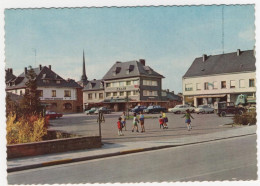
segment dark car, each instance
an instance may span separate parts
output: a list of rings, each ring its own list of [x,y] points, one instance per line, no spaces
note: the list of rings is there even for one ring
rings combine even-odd
[[[138,106],[134,107],[132,110],[131,108],[131,112],[135,113],[139,113],[143,111],[143,110],[147,108],[146,106]]]
[[[93,113],[98,114],[98,112],[102,112],[104,114],[109,114],[113,111],[112,110],[105,107],[101,107],[98,109]]]
[[[156,105],[154,106],[150,106],[146,109],[143,110],[144,113],[160,113],[161,111],[166,112],[167,112],[167,109],[163,107]]]
[[[216,114],[221,117],[224,117],[229,114],[237,114],[242,115],[245,111],[245,109],[241,107],[236,107],[234,103],[232,102],[219,102],[215,104],[215,106]]]
[[[46,111],[45,116],[49,117],[50,119],[54,119],[59,118],[63,116],[63,114],[54,112],[55,111]]]

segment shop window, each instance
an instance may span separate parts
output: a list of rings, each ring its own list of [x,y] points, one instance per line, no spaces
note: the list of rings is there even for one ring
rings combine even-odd
[[[221,88],[224,89],[226,88],[226,81],[221,81]]]
[[[64,105],[64,109],[67,110],[71,110],[72,108],[72,104],[70,103],[65,103]]]

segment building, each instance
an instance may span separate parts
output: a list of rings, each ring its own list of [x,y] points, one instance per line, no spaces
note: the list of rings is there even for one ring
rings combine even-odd
[[[204,55],[195,59],[190,67],[183,77],[182,79],[183,91],[183,103],[187,103],[194,104],[194,106],[205,104],[213,104],[220,101],[235,102],[238,95],[241,94],[245,94],[249,96],[255,96],[256,90],[255,84],[256,74],[256,68],[255,64],[256,60],[253,50],[243,51],[238,49],[237,52],[215,55],[210,56]]]
[[[174,91],[169,91],[169,89],[165,89],[167,90],[162,90],[162,100],[165,101],[162,105],[163,107],[168,108],[173,108],[177,105],[183,104],[182,103],[182,96],[181,96],[174,94]]]
[[[95,80],[90,81],[84,86],[83,91],[83,102],[84,108],[85,110],[90,108],[93,107],[98,107],[103,106],[104,100],[104,84],[103,80],[99,80],[93,79]]]
[[[127,108],[131,108],[137,105],[159,105],[167,101],[163,101],[161,93],[162,87],[162,79],[164,76],[158,73],[148,66],[146,66],[144,58],[138,61],[120,62],[116,62],[105,75],[103,78],[104,84],[104,91],[105,93],[104,102],[108,107],[118,111],[126,110]]]
[[[52,71],[50,64],[49,67],[45,66],[39,65],[39,68],[32,68],[36,74],[37,88],[39,92],[40,96],[40,100],[42,104],[47,105],[47,109],[52,110],[58,112],[66,113],[77,112],[82,112],[83,105],[82,94],[82,87],[75,82],[74,80],[70,79],[66,80],[59,76],[59,75]],[[25,94],[26,87],[25,83],[28,81],[26,75],[28,71],[26,67],[23,73],[16,77],[6,81],[6,91],[14,94],[21,95]],[[11,73],[10,68],[9,71],[7,69],[6,73]]]

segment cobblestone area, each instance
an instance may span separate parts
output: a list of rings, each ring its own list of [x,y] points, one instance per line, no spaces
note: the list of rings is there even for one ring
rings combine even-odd
[[[193,129],[191,131],[187,131],[186,125],[184,122],[183,114],[179,114],[166,113],[169,120],[168,125],[169,129],[160,129],[158,119],[160,114],[149,114],[149,115],[157,118],[150,118],[145,120],[145,126],[146,132],[142,133],[132,132],[132,120],[127,120],[126,131],[123,129],[124,136],[117,136],[117,127],[116,122],[121,113],[114,113],[110,114],[105,114],[105,122],[101,124],[102,132],[102,142],[115,142],[142,141],[155,140],[175,138],[183,137],[192,135],[193,136],[227,130],[229,130],[233,127],[230,125],[224,125],[232,123],[232,117],[221,118],[214,114],[192,114],[195,119],[191,121]],[[78,114],[72,114],[64,115],[62,118],[50,121],[51,126],[50,129],[59,130],[71,133],[87,136],[94,136],[99,134],[99,130],[97,120],[97,115],[86,115],[82,113]],[[138,127],[140,128],[140,124]]]

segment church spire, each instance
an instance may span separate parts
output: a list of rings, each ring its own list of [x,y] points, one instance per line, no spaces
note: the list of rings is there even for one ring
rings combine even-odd
[[[84,49],[83,51],[83,69],[81,79],[84,83],[85,81],[86,83],[87,79],[85,68],[85,62]]]

